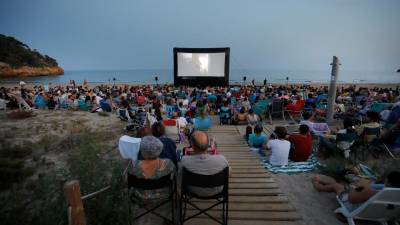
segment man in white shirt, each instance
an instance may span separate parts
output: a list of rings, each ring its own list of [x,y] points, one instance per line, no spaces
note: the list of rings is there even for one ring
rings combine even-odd
[[[271,153],[269,161],[273,165],[283,166],[288,164],[288,160],[290,148],[290,142],[286,140],[285,140],[287,133],[286,128],[284,127],[276,127],[274,132],[277,136],[276,139],[271,139],[267,144],[267,148],[271,150]]]

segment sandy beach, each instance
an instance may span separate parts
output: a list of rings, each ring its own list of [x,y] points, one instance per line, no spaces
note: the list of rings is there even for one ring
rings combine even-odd
[[[110,115],[106,117],[100,116],[96,113],[65,111],[45,111],[37,110],[34,117],[18,120],[9,120],[6,115],[8,112],[0,111],[0,121],[2,125],[0,129],[1,138],[14,145],[26,143],[32,145],[43,142],[43,138],[52,137],[55,144],[51,145],[51,151],[42,151],[38,149],[33,149],[33,153],[26,160],[27,164],[35,167],[35,173],[21,187],[30,183],[38,182],[40,178],[50,171],[55,171],[69,166],[69,159],[72,153],[69,149],[59,147],[56,143],[61,143],[63,137],[71,135],[71,132],[79,132],[83,129],[88,129],[104,136],[103,141],[110,147],[115,144],[120,136],[126,133],[123,128],[125,123],[121,121],[114,115]],[[310,181],[314,173],[304,173],[295,175],[279,174],[272,174],[283,193],[288,196],[290,202],[301,214],[305,223],[311,225],[338,225],[343,223],[336,219],[333,212],[338,206],[333,193],[320,193],[314,190]],[[123,162],[115,148],[107,158]],[[98,154],[105,154],[111,151],[108,149],[101,149]],[[27,194],[25,189],[17,189],[13,190]],[[8,192],[2,192],[2,198],[6,197]],[[39,157],[39,163],[34,161]],[[60,139],[54,139],[54,137],[59,137]],[[85,193],[88,190],[81,190]]]

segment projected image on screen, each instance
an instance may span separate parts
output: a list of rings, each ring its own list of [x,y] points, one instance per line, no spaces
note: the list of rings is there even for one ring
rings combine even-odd
[[[225,53],[179,53],[179,51],[177,55],[178,63],[178,72],[177,76],[182,77],[198,76],[199,77],[203,76],[218,77],[224,77],[225,65]]]

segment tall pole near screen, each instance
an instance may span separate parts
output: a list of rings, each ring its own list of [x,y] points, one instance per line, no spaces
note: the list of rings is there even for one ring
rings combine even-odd
[[[335,56],[333,56],[333,62],[329,65],[332,65],[331,77],[330,82],[330,86],[328,94],[328,98],[327,117],[327,122],[328,124],[332,124],[333,120],[334,110],[334,106],[336,97],[337,81],[339,70],[339,66],[341,65],[339,61],[339,58]]]

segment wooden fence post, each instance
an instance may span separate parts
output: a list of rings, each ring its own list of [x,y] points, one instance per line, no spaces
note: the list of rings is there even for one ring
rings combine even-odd
[[[79,181],[75,180],[71,180],[73,181],[66,182],[64,185],[64,192],[67,203],[69,207],[68,208],[68,215],[69,225],[86,225],[84,210],[82,201],[81,197],[80,186]]]

